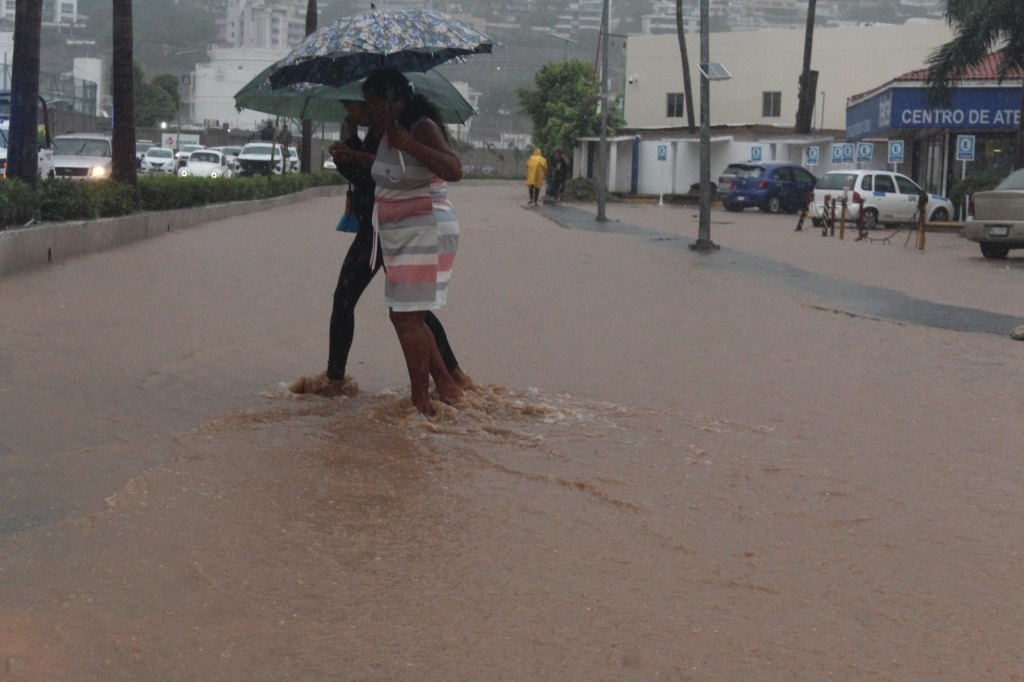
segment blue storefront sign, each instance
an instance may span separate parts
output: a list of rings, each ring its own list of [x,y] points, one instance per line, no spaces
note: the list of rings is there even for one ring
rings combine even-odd
[[[951,100],[948,106],[934,106],[929,102],[926,88],[896,88],[889,89],[847,108],[846,117],[847,140],[855,141],[871,136],[878,136],[896,130],[932,129],[984,131],[1015,130],[1020,123],[1020,88],[996,87],[970,88],[955,88],[951,93]]]

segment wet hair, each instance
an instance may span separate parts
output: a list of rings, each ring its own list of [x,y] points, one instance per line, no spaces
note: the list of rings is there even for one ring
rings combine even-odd
[[[446,125],[442,122],[440,111],[427,97],[414,91],[414,87],[400,70],[384,67],[368,76],[361,87],[364,96],[369,94],[381,99],[403,102],[404,106],[397,122],[409,130],[420,118],[427,117],[439,127],[446,141],[450,141]]]

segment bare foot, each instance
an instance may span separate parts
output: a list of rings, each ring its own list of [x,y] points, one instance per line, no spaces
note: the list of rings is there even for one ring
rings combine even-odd
[[[314,394],[329,397],[337,397],[341,396],[354,397],[359,393],[358,383],[351,377],[347,376],[342,379],[329,379],[325,372],[313,377],[301,377],[289,386],[290,392],[298,394]]]
[[[450,373],[456,384],[464,390],[468,390],[476,388],[476,385],[470,376],[464,372],[459,366],[450,372]]]

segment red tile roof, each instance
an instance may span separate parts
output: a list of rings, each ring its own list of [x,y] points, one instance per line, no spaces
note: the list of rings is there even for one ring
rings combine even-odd
[[[1002,59],[1001,52],[989,53],[979,64],[968,68],[958,80],[975,81],[998,80],[998,69]],[[930,70],[926,68],[909,72],[892,79],[896,82],[907,81],[925,81]],[[1019,69],[1011,69],[1007,76],[1008,81],[1024,79],[1024,73]]]

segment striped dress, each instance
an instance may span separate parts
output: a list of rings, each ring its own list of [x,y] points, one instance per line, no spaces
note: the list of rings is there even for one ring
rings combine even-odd
[[[386,276],[385,297],[390,308],[398,312],[436,310],[445,304],[451,271],[459,239],[459,225],[447,195],[447,184],[409,154],[389,148],[386,134],[381,140],[371,172],[376,184],[373,224],[379,236]],[[406,170],[401,170],[400,153]]]

